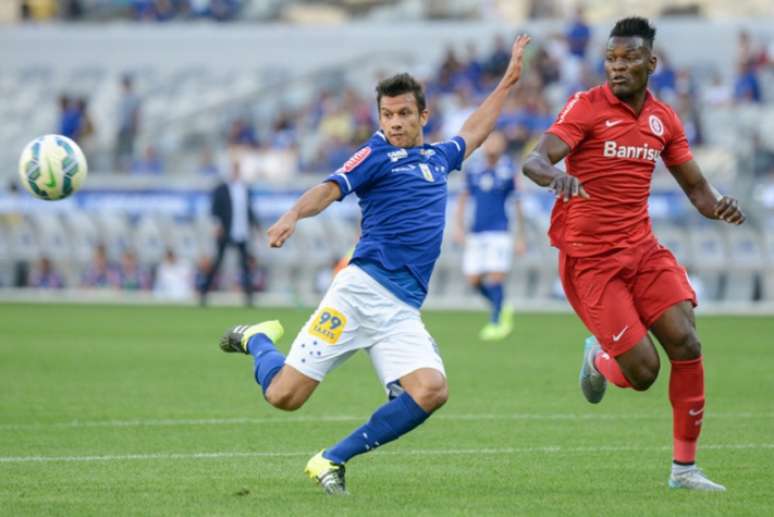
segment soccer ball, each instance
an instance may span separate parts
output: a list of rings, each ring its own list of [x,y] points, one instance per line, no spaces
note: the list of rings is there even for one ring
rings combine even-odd
[[[25,146],[19,161],[19,174],[22,185],[33,195],[44,200],[57,200],[65,198],[75,192],[87,177],[87,164],[85,156],[79,147],[73,140],[61,135],[46,135],[35,139]]]

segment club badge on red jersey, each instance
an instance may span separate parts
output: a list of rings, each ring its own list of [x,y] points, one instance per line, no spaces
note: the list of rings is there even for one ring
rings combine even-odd
[[[663,136],[664,130],[664,126],[660,118],[655,115],[650,115],[648,120],[650,128],[654,135],[659,136]]]

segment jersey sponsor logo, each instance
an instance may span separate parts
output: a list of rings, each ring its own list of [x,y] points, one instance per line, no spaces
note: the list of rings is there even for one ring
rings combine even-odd
[[[401,159],[406,158],[408,155],[406,149],[401,149],[399,150],[387,153],[388,156],[391,161],[392,162],[396,162]]]
[[[606,120],[605,123],[606,127],[611,128],[609,127],[614,127],[624,121],[620,120]]]
[[[331,346],[337,344],[346,325],[347,319],[345,315],[338,311],[330,307],[324,307],[314,317],[308,331],[312,335],[320,338]]]
[[[421,149],[419,154],[427,158],[431,157],[435,155],[435,150],[431,149]]]
[[[414,164],[408,164],[408,165],[396,167],[391,169],[394,172],[409,172],[413,171],[416,167],[416,165]]]
[[[427,164],[422,163],[418,165],[424,177],[428,182],[434,182],[435,180],[432,174],[432,172],[430,168]]]
[[[639,159],[647,160],[655,162],[660,156],[661,152],[659,149],[651,148],[646,143],[642,146],[630,146],[620,145],[615,141],[604,141],[603,156],[610,158]]]
[[[358,151],[347,160],[341,168],[337,172],[349,173],[362,163],[371,153],[371,148],[367,146]]]
[[[664,126],[661,120],[655,115],[650,115],[648,120],[649,122],[649,126],[654,135],[658,136],[662,136],[664,132]]]

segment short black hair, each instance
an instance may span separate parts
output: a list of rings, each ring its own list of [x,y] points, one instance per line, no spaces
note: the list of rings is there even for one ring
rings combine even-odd
[[[378,83],[376,88],[377,98],[377,105],[379,106],[383,96],[394,97],[408,93],[413,93],[415,97],[418,109],[421,114],[426,108],[426,99],[422,85],[413,77],[407,73],[400,73],[388,78],[384,79]]]
[[[652,50],[656,32],[656,28],[645,18],[639,17],[629,17],[617,21],[610,33],[610,37],[641,37],[646,43]]]

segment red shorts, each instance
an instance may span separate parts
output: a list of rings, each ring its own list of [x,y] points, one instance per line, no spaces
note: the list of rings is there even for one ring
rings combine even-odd
[[[606,352],[615,357],[628,351],[646,335],[650,326],[671,306],[688,299],[696,307],[696,295],[689,282],[686,271],[677,261],[670,251],[653,239],[649,239],[642,244],[603,255],[588,257],[572,257],[561,251],[559,258],[559,274],[569,303]]]

